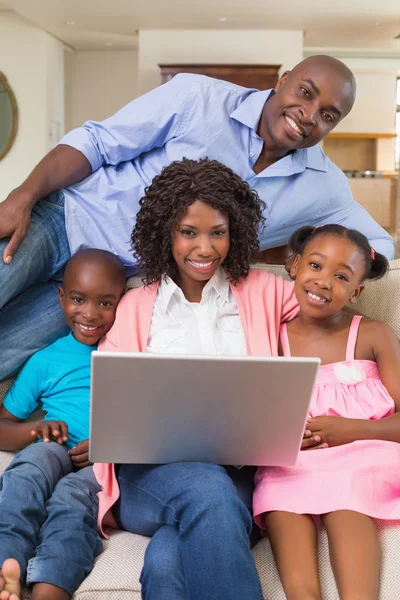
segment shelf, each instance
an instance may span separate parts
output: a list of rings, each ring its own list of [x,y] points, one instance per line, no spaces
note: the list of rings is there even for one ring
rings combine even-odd
[[[328,134],[327,138],[330,139],[372,139],[391,138],[395,138],[397,137],[396,133],[344,133],[336,132]]]

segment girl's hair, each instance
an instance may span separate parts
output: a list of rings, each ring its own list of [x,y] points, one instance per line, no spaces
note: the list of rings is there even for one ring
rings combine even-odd
[[[360,251],[363,254],[365,263],[365,271],[363,279],[375,280],[379,279],[385,275],[389,267],[389,263],[385,256],[377,252],[371,247],[367,238],[363,234],[356,230],[347,228],[343,226],[334,224],[329,224],[319,227],[305,226],[297,230],[291,237],[288,244],[290,254],[302,254],[309,242],[318,237],[324,235],[334,235],[338,237],[343,237],[351,241]]]
[[[229,168],[214,160],[202,159],[198,161],[184,159],[172,163],[161,172],[145,190],[145,194],[139,202],[141,207],[131,237],[132,249],[140,270],[144,272],[144,283],[148,285],[159,280],[167,275],[173,276],[176,271],[176,266],[172,256],[171,247],[172,234],[188,207],[198,199],[229,217],[230,246],[224,265],[233,283],[237,283],[239,279],[248,275],[251,255],[259,249],[258,232],[264,222],[262,210],[266,207],[254,190]]]

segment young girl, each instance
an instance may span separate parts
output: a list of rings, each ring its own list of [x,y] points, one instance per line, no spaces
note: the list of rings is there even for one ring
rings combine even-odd
[[[263,271],[250,270],[250,256],[258,248],[257,231],[261,218],[260,203],[255,193],[232,171],[216,161],[183,160],[170,165],[156,178],[146,191],[132,236],[133,249],[144,277],[145,286],[127,293],[119,306],[115,323],[102,345],[104,350],[180,354],[239,355],[277,355],[280,322],[296,315],[298,311],[292,284]],[[262,600],[261,586],[250,550],[249,538],[252,520],[247,506],[251,504],[254,470],[199,463],[177,463],[162,465],[94,465],[95,474],[101,486],[99,516],[100,525],[116,524],[124,530],[152,537],[146,553],[141,579],[144,600]]]
[[[319,228],[303,227],[292,236],[288,246],[296,257],[289,273],[295,280],[295,291],[300,307],[299,316],[286,325],[281,325],[281,348],[283,356],[319,356],[321,364],[311,403],[306,435],[313,436],[319,450],[302,451],[295,466],[288,468],[268,467],[259,469],[256,475],[256,489],[254,497],[254,516],[259,526],[267,531],[286,596],[290,600],[321,599],[321,590],[318,575],[316,530],[312,516],[320,515],[328,534],[331,562],[341,600],[376,600],[378,596],[380,552],[376,528],[371,517],[383,519],[400,519],[400,374],[400,345],[392,330],[385,323],[351,315],[343,311],[345,304],[355,302],[363,290],[365,280],[382,278],[388,267],[387,260],[372,249],[364,235],[337,225],[327,225]]]

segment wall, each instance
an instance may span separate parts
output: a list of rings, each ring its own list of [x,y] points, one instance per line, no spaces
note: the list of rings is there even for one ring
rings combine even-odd
[[[5,75],[16,96],[19,113],[19,126],[16,140],[12,148],[5,158],[0,161],[0,200],[4,199],[11,190],[22,182],[36,164],[51,148],[53,143],[49,135],[50,131],[51,121],[57,121],[60,136],[64,133],[63,45],[45,32],[33,26],[13,12],[0,12],[0,69]]]
[[[330,54],[334,55],[345,63],[354,73],[357,85],[357,92],[355,104],[350,114],[335,128],[335,132],[354,133],[395,133],[396,91],[396,84],[397,78],[400,74],[400,59],[392,58],[373,58],[347,57],[340,53],[326,51]],[[377,140],[377,162],[376,169],[381,170],[395,170],[395,138],[385,138]],[[312,52],[305,51],[306,56],[312,55]]]
[[[86,120],[93,120],[100,121],[110,116],[138,95],[137,86],[138,66],[137,68],[138,53],[134,50],[106,50],[102,51],[75,51],[67,53],[65,57],[66,97],[66,130],[81,126]]]
[[[140,30],[139,35],[139,76],[138,89],[139,93],[144,93],[160,84],[159,63],[220,63],[279,64],[283,65],[283,69],[289,69],[303,59],[303,31],[247,30]]]
[[[340,59],[352,70],[356,78],[357,86],[357,97],[353,109],[346,119],[337,127],[336,131],[349,132],[360,132],[395,133],[396,84],[397,76],[400,72],[400,59],[358,58],[351,58],[341,57]]]

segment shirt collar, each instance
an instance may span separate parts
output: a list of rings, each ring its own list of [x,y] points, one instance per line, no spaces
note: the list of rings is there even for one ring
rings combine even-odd
[[[262,172],[261,176],[278,175],[288,175],[303,171],[307,168],[325,172],[327,171],[326,157],[318,145],[310,148],[300,149],[282,158]],[[255,135],[265,103],[274,93],[273,89],[263,91],[255,91],[250,93],[235,111],[230,114],[230,117],[241,123],[254,131]]]
[[[230,286],[228,278],[224,270],[221,266],[207,283],[202,292],[202,297],[205,298],[213,288],[224,301],[229,302]],[[160,304],[160,308],[163,312],[167,311],[170,302],[173,296],[180,297],[184,297],[181,289],[168,275],[165,280],[163,277],[159,286],[158,295],[159,293],[158,299]]]

